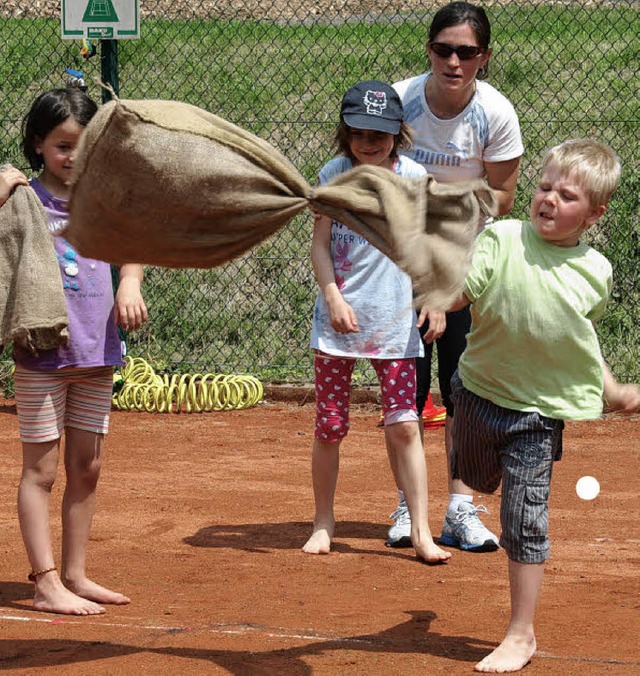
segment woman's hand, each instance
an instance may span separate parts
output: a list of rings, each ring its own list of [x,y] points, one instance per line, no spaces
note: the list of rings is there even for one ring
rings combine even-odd
[[[446,314],[443,312],[431,311],[426,307],[422,307],[417,323],[417,327],[421,328],[427,319],[429,322],[429,327],[423,337],[424,343],[429,344],[441,337],[446,328]]]

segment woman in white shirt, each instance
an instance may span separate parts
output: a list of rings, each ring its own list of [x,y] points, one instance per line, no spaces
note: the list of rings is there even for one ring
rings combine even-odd
[[[497,195],[500,216],[512,210],[523,146],[517,116],[511,102],[493,87],[484,81],[492,51],[490,47],[491,27],[484,9],[465,2],[453,2],[440,9],[433,18],[426,47],[432,70],[394,84],[403,104],[406,122],[412,127],[414,143],[405,153],[424,167],[439,182],[454,182],[483,178]],[[448,459],[452,448],[451,428],[454,411],[450,396],[450,381],[466,344],[466,335],[470,327],[470,315],[467,309],[451,313],[424,312],[418,320],[425,343],[425,357],[417,360],[418,386],[417,401],[420,417],[430,389],[432,348],[434,340],[437,346],[439,384],[443,402],[447,410],[445,441]],[[499,539],[482,524],[477,514],[487,509],[473,504],[473,491],[458,479],[452,480],[449,467],[449,486],[450,500],[444,520],[440,543],[471,551],[496,551]],[[409,546],[410,521],[401,489],[400,502],[387,541],[388,546]],[[477,225],[482,229],[490,221],[483,221]]]

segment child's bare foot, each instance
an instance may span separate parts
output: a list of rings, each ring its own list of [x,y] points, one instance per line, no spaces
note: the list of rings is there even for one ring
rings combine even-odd
[[[451,557],[451,553],[441,548],[435,543],[428,527],[412,524],[411,541],[418,558],[429,564],[439,564],[446,563]]]
[[[65,586],[76,595],[85,599],[99,603],[118,605],[125,605],[130,603],[130,599],[124,595],[106,588],[86,578],[76,582],[65,578]]]
[[[314,554],[328,554],[330,551],[332,534],[333,536],[334,525],[332,524],[327,525],[314,523],[314,529],[312,534],[302,549],[305,553]]]
[[[69,615],[96,615],[105,613],[105,609],[93,601],[78,596],[64,586],[57,574],[51,573],[37,580],[33,606],[34,610]]]
[[[534,635],[526,638],[522,636],[506,636],[503,641],[496,649],[477,664],[475,666],[475,670],[481,672],[501,673],[512,672],[520,670],[530,661],[536,650],[536,643]]]
[[[451,553],[442,549],[430,539],[424,539],[420,542],[414,543],[414,547],[417,557],[429,564],[439,564],[446,563],[451,557]]]

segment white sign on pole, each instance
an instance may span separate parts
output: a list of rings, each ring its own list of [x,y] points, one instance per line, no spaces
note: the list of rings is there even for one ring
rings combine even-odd
[[[113,39],[140,38],[139,0],[62,0],[61,7],[61,26],[63,39]]]

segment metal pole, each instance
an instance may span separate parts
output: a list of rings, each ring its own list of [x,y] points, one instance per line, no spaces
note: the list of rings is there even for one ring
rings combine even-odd
[[[103,82],[110,85],[118,96],[119,94],[118,57],[117,40],[101,40],[101,77]],[[109,91],[102,89],[102,102],[106,104],[112,97]]]
[[[101,78],[104,83],[111,86],[116,95],[119,95],[118,60],[117,40],[101,40]],[[118,267],[111,265],[111,275],[113,291],[115,297],[119,284],[120,275]],[[108,102],[113,98],[109,90],[102,88],[102,103],[104,104]],[[119,326],[118,331],[119,336],[124,346],[124,351],[126,354],[126,332],[123,328]]]

